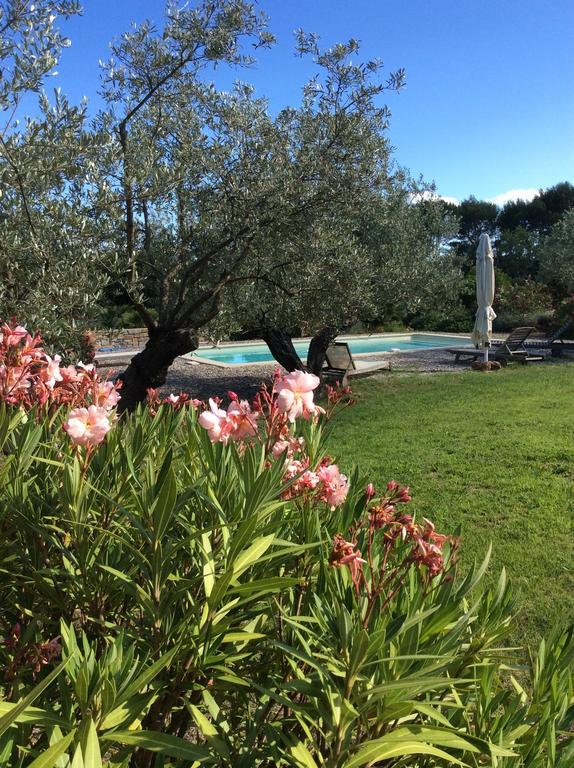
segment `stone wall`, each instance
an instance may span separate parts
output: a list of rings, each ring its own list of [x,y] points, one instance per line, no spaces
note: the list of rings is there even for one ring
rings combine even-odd
[[[97,330],[93,331],[95,342],[96,352],[103,351],[113,351],[134,350],[142,348],[146,343],[148,339],[148,333],[146,328],[132,328],[128,329],[113,329]]]

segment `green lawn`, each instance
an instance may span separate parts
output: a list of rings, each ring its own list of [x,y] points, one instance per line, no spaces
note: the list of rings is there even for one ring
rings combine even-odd
[[[574,464],[574,364],[553,365],[549,362],[540,365],[516,366],[494,373],[462,373],[376,377],[357,382],[354,388],[359,403],[339,416],[329,445],[343,467],[358,464],[381,487],[391,478],[410,485],[413,493],[412,512],[435,520],[439,531],[452,532],[460,525],[462,532],[462,564],[483,555],[491,540],[494,547],[491,575],[505,565],[514,585],[518,609],[516,640],[533,643],[557,621],[574,621],[574,538],[573,534]]]

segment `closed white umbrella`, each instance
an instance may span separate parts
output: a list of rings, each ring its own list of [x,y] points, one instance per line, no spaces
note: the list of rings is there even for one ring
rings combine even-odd
[[[485,349],[484,358],[486,363],[488,359],[488,352],[492,330],[492,322],[496,315],[492,308],[495,286],[493,252],[488,234],[481,234],[476,254],[476,291],[478,307],[474,326],[472,334],[472,338],[477,348],[481,347]]]

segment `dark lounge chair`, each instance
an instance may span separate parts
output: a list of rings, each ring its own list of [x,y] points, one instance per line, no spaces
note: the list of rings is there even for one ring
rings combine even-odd
[[[505,340],[498,342],[495,341],[493,347],[493,354],[489,355],[490,359],[506,364],[511,360],[515,360],[524,363],[543,360],[545,355],[529,354],[527,349],[524,343],[534,330],[534,327],[520,327],[513,330]],[[474,347],[463,347],[461,348],[447,348],[446,351],[455,355],[455,362],[457,362],[462,358],[473,360],[482,359],[484,355],[484,349],[478,349]]]
[[[541,361],[545,359],[545,356],[540,354],[529,354],[528,350],[525,344],[526,339],[530,336],[535,329],[534,327],[520,327],[513,330],[506,339],[495,346],[494,359],[504,364],[514,360],[523,363],[534,361]]]
[[[574,324],[574,319],[569,319],[551,336],[544,342],[543,346],[550,348],[552,356],[557,357],[561,356],[565,351],[574,352],[574,340],[563,338],[571,329]]]

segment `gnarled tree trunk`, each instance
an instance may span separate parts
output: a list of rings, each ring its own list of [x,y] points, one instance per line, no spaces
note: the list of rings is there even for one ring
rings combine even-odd
[[[327,326],[322,329],[312,337],[309,347],[307,359],[307,370],[320,377],[322,368],[325,361],[325,355],[329,346],[335,339],[339,332],[338,328],[331,326]]]
[[[197,333],[194,329],[186,328],[158,328],[150,329],[148,342],[143,350],[134,356],[125,371],[119,375],[118,379],[122,382],[121,397],[118,406],[120,412],[126,411],[131,412],[144,400],[148,389],[162,386],[165,382],[169,368],[177,357],[195,350],[199,344]]]
[[[261,332],[261,336],[268,346],[271,353],[277,362],[289,372],[296,370],[306,370],[305,366],[296,351],[292,341],[291,335],[283,329],[277,328],[264,328]]]

